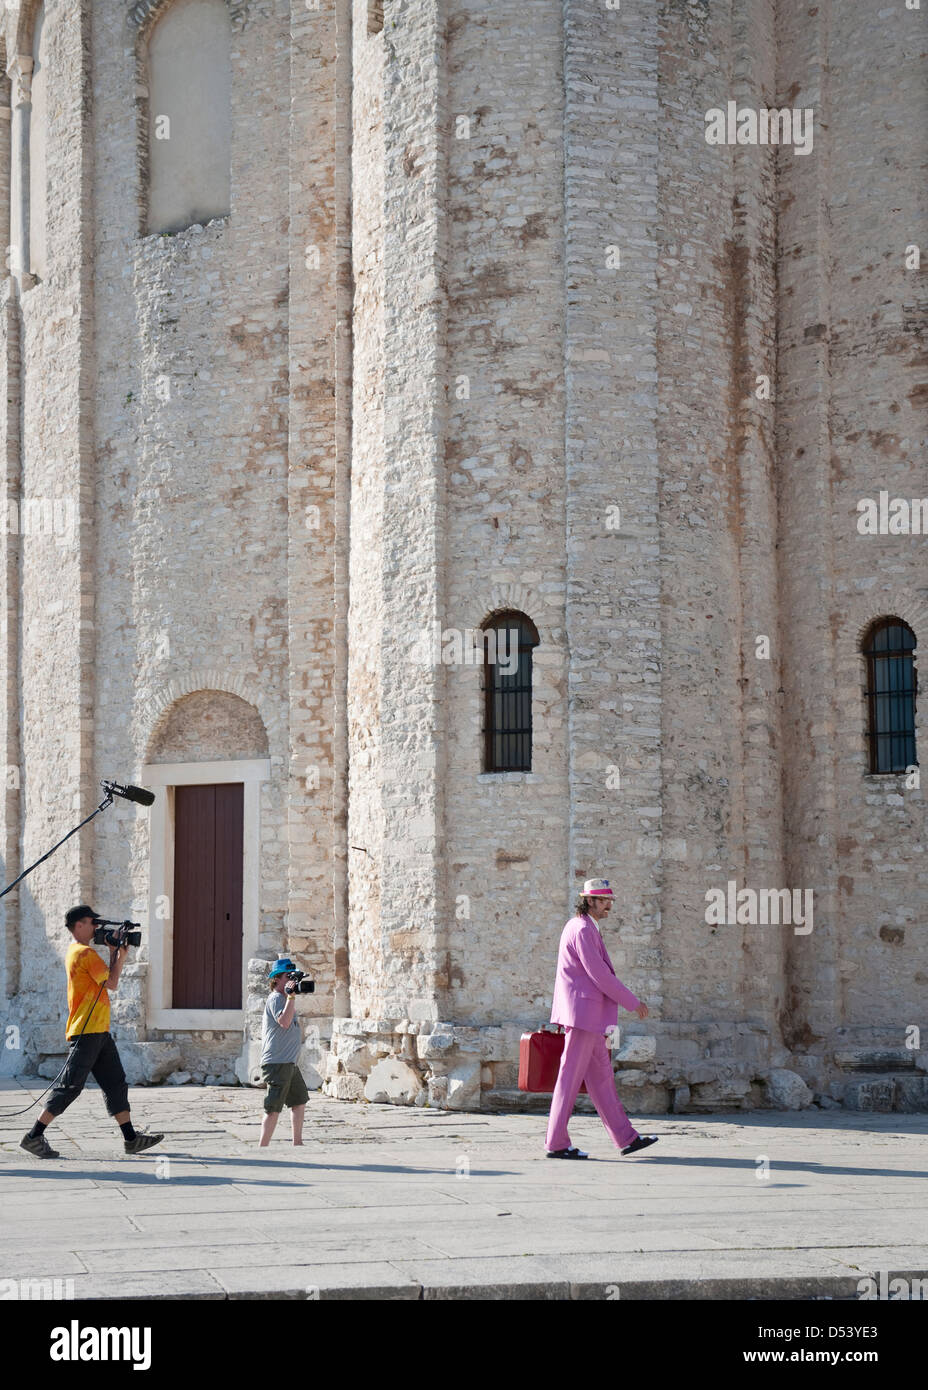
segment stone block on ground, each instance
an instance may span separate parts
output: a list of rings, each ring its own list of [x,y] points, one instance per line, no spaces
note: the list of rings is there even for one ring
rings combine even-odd
[[[59,1056],[48,1057],[38,1065],[37,1070],[38,1075],[47,1078],[52,1078],[56,1077],[63,1067],[66,1059],[66,1055],[62,1054]]]
[[[364,1081],[360,1076],[350,1073],[342,1073],[326,1080],[323,1087],[324,1094],[332,1098],[340,1100],[359,1100],[364,1094]]]
[[[669,1110],[669,1093],[667,1087],[649,1081],[637,1086],[624,1090],[621,1081],[624,1075],[620,1072],[617,1079],[619,1083],[618,1090],[619,1097],[626,1109],[637,1114],[663,1114]]]
[[[750,1082],[743,1078],[716,1077],[712,1079],[692,1084],[690,1106],[706,1109],[742,1108],[745,1098],[750,1092]]]
[[[460,1110],[479,1109],[481,1096],[481,1063],[477,1061],[459,1063],[446,1073],[447,1085],[445,1105],[448,1110]]]
[[[427,1088],[428,1105],[433,1108],[445,1108],[447,1096],[448,1080],[446,1075],[435,1075],[428,1078]]]
[[[162,1082],[173,1072],[180,1070],[182,1065],[181,1051],[174,1043],[156,1042],[140,1042],[124,1036],[116,1036],[117,1045],[130,1086],[142,1083],[154,1084]]]
[[[410,1064],[397,1057],[389,1057],[379,1060],[372,1069],[363,1088],[364,1097],[371,1102],[401,1104],[413,1104],[423,1085],[421,1078]]]
[[[892,1112],[895,1093],[895,1081],[890,1078],[861,1083],[857,1082],[851,1083],[845,1088],[844,1101],[845,1108],[856,1111]]]
[[[770,1071],[766,1084],[767,1103],[773,1108],[787,1110],[808,1108],[812,1104],[813,1094],[801,1077],[796,1072],[782,1068],[775,1068]]]
[[[921,1076],[899,1077],[895,1083],[894,1108],[898,1111],[909,1113],[923,1113],[928,1112],[928,1077]]]

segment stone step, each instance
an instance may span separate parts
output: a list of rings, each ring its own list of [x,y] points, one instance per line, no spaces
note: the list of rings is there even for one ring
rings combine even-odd
[[[873,1072],[886,1073],[915,1071],[919,1052],[903,1047],[884,1048],[878,1047],[853,1047],[836,1049],[834,1053],[834,1060],[837,1066],[847,1072]]]
[[[919,1113],[928,1113],[928,1076],[922,1074],[902,1077],[895,1074],[880,1076],[871,1075],[866,1078],[849,1081],[843,1091],[843,1101],[845,1108],[857,1111]]]
[[[551,1093],[522,1092],[518,1088],[482,1090],[480,1106],[481,1110],[499,1112],[515,1111],[530,1112],[549,1112],[551,1104]],[[575,1109],[580,1113],[597,1113],[586,1095],[580,1095],[577,1099]]]
[[[905,1043],[900,1024],[882,1027],[848,1027],[836,1028],[831,1035],[831,1043],[835,1050],[842,1050],[854,1048],[875,1049],[894,1049]]]
[[[67,1053],[46,1056],[36,1069],[39,1076],[48,1079],[54,1079],[63,1068],[67,1059]]]

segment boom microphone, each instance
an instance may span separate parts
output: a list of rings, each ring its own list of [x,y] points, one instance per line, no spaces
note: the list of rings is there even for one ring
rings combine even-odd
[[[147,807],[154,803],[155,797],[154,793],[142,788],[130,785],[121,785],[111,781],[102,780],[101,784],[110,796],[115,795]]]

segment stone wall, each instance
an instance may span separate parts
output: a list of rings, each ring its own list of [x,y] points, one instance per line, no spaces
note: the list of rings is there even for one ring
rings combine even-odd
[[[386,43],[382,34],[367,35],[365,0],[355,0],[352,16],[352,215],[353,347],[349,557],[350,595],[347,640],[348,798],[347,839],[349,1015],[361,1015],[383,992],[384,961],[380,947],[381,917],[380,864],[383,852],[383,815],[377,792],[381,775],[380,687],[382,658],[380,631],[385,616],[383,587],[384,391],[384,194],[383,69]]]
[[[22,632],[23,729],[20,858],[27,863],[99,800],[99,776],[135,781],[166,730],[173,761],[203,761],[216,753],[201,721],[214,701],[248,701],[238,748],[232,746],[237,720],[225,721],[223,757],[270,756],[271,778],[262,791],[260,945],[270,958],[287,945],[320,980],[319,1008],[331,1007],[331,889],[320,895],[317,941],[296,921],[288,939],[290,716],[288,491],[290,475],[290,6],[282,0],[260,0],[232,16],[231,214],[169,235],[139,235],[144,197],[137,82],[141,52],[160,10],[133,13],[119,0],[92,6],[49,4],[45,23],[51,120],[47,141],[49,180],[56,193],[48,224],[49,280],[23,289],[8,318],[8,375],[16,374],[17,310],[21,317],[23,414],[20,487],[31,496],[63,491],[77,503],[76,539],[29,538],[7,593]],[[64,951],[63,910],[82,897],[114,915],[147,916],[149,848],[146,815],[120,802],[27,882],[19,938],[23,990],[38,989],[36,1021],[61,1023],[60,991],[48,989],[47,931]],[[147,940],[126,972],[115,1012],[127,1052],[136,1044],[134,1074],[162,1074],[169,1058],[196,1074],[228,1074],[242,1049],[241,1034],[161,1034],[147,1026]],[[300,808],[299,862],[312,861],[304,846],[317,836],[327,863],[331,815],[317,802],[316,811]],[[315,578],[304,566],[298,593]],[[302,508],[297,523],[300,536],[309,534]],[[321,559],[322,588],[332,566]]]
[[[619,899],[604,935],[618,972],[651,1009],[647,1021],[624,1019],[615,1054],[619,1091],[636,1112],[818,1103],[909,1109],[928,1102],[921,1047],[911,1045],[925,979],[924,798],[915,778],[867,772],[862,640],[874,619],[893,615],[928,633],[922,536],[860,536],[859,499],[924,493],[924,296],[911,254],[926,219],[918,11],[790,0],[604,5],[601,0],[386,0],[237,0],[230,4],[230,214],[149,236],[147,47],[168,0],[46,0],[37,111],[29,106],[36,3],[6,10],[0,122],[0,207],[14,251],[0,295],[1,447],[7,500],[58,502],[63,525],[0,534],[3,787],[0,844],[8,879],[97,804],[100,776],[137,780],[148,763],[269,759],[261,800],[259,937],[249,972],[244,1031],[152,1027],[146,945],[127,969],[113,1019],[133,1077],[255,1080],[267,960],[287,949],[318,982],[302,1005],[310,1080],[337,1096],[461,1108],[541,1103],[516,1091],[519,1033],[548,1018],[559,933],[584,877],[610,877]],[[30,1018],[21,1062],[56,1070],[62,1018],[63,909],[84,897],[114,916],[148,911],[150,846],[146,814],[120,802],[3,902],[0,967],[11,1019]],[[435,663],[424,636],[472,630],[506,609],[535,622],[532,772],[484,771],[480,666]],[[707,143],[705,112],[730,102],[813,110],[814,149]],[[814,891],[814,930],[705,921],[706,891],[733,881],[740,888]],[[30,255],[29,141],[54,196]]]
[[[89,129],[90,87],[83,57],[89,38],[89,6],[49,2],[45,8],[41,45],[45,60],[44,102],[47,119],[43,144],[48,184],[44,276],[38,281],[29,271],[28,143],[31,63],[36,3],[4,14],[5,59],[13,68],[12,94],[16,131],[12,162],[18,170],[10,230],[12,275],[4,288],[2,367],[7,408],[4,423],[5,495],[18,509],[7,513],[5,685],[13,698],[7,718],[7,762],[19,789],[6,799],[2,843],[12,854],[11,870],[32,863],[98,803],[93,752],[95,587],[93,573],[96,529],[93,482],[91,326],[95,299],[88,237],[93,145],[79,135]],[[28,1053],[35,1060],[40,1028],[63,1017],[61,991],[48,986],[59,974],[67,942],[63,911],[92,890],[94,833],[90,829],[69,842],[3,903],[18,935],[17,951],[7,956],[8,982],[19,992],[9,1014],[22,1025],[22,1061]],[[40,504],[32,523],[25,523],[28,501]],[[42,519],[42,503],[52,507],[52,525]]]
[[[537,626],[540,643],[533,651],[532,772],[486,773],[484,766],[482,666],[457,663],[446,668],[445,913],[449,928],[449,975],[446,1018],[492,1027],[544,1017],[557,947],[551,928],[563,917],[568,888],[568,769],[564,534],[563,205],[549,193],[564,184],[561,4],[544,0],[527,7],[512,1],[491,8],[481,3],[457,6],[445,32],[449,122],[445,142],[449,203],[447,414],[444,453],[447,554],[443,629],[477,629],[491,614],[504,610],[523,611]]]
[[[885,490],[909,499],[924,495],[925,387],[923,273],[906,268],[906,247],[925,239],[924,123],[928,98],[919,68],[924,19],[914,10],[825,3],[813,13],[799,4],[780,5],[777,89],[781,99],[815,107],[815,154],[802,159],[781,153],[778,264],[779,355],[777,427],[779,494],[778,559],[784,680],[784,818],[789,878],[816,890],[816,930],[793,949],[783,1036],[804,1074],[836,1076],[833,1057],[847,1054],[846,1029],[859,1029],[859,1046],[872,1054],[874,1032],[905,1051],[907,1025],[924,1026],[925,940],[917,928],[928,910],[928,881],[924,872],[925,794],[902,775],[870,776],[866,742],[866,669],[860,646],[872,620],[891,615],[909,623],[922,647],[928,630],[923,536],[862,536],[857,529],[857,502]],[[917,746],[924,762],[927,733],[923,700],[917,712]]]
[[[660,884],[659,930],[641,957],[659,968],[662,1019],[698,1026],[711,1019],[730,1023],[730,1057],[751,1066],[758,1059],[740,1049],[758,1027],[775,1046],[784,933],[754,925],[708,926],[705,893],[730,879],[754,888],[783,885],[778,758],[778,684],[773,402],[757,399],[757,376],[775,374],[776,152],[764,147],[713,147],[706,143],[703,112],[732,100],[755,106],[773,86],[774,6],[765,0],[746,0],[726,12],[717,7],[667,6],[662,16],[656,93],[662,114],[658,152],[655,370],[657,374],[658,540],[661,565],[660,632],[660,812],[653,831],[640,840],[641,852],[652,855]],[[756,641],[769,636],[774,657],[757,659]],[[707,51],[721,54],[719,63],[706,62]]]
[[[819,818],[813,855],[796,853],[803,805],[838,804],[834,770],[807,786],[808,738],[829,737],[832,678],[824,664],[833,623],[824,570],[809,566],[805,530],[829,473],[825,433],[787,497],[780,451],[795,419],[812,429],[806,398],[816,375],[791,363],[791,339],[777,337],[806,261],[790,239],[805,187],[818,203],[814,254],[828,258],[822,171],[834,118],[852,141],[852,113],[805,81],[804,25],[851,89],[875,19],[861,6],[837,37],[832,6],[811,13],[761,0],[727,8],[669,3],[643,14],[580,1],[548,11],[456,6],[442,31],[447,209],[444,259],[447,415],[432,420],[443,453],[443,509],[435,520],[423,505],[442,494],[442,475],[401,474],[392,487],[446,555],[439,581],[402,528],[389,526],[393,491],[383,494],[383,528],[403,540],[402,609],[428,623],[437,592],[446,595],[440,625],[463,630],[503,606],[525,610],[540,626],[535,703],[537,756],[531,775],[480,776],[480,671],[448,667],[441,712],[415,702],[416,671],[390,700],[404,657],[383,642],[378,683],[348,688],[402,734],[410,762],[429,731],[445,778],[438,796],[426,761],[416,800],[427,817],[442,804],[447,975],[436,977],[437,1018],[418,1020],[408,1002],[420,989],[417,879],[407,877],[410,929],[388,937],[375,866],[359,858],[353,879],[352,1015],[336,1023],[328,1084],[334,1094],[373,1094],[361,1080],[396,1059],[395,1096],[433,1104],[445,1072],[480,1073],[485,1102],[514,1085],[515,1051],[497,1060],[493,1026],[546,1017],[559,929],[570,908],[570,884],[601,871],[617,883],[620,902],[605,937],[622,976],[652,1007],[632,1060],[616,1055],[621,1082],[644,1108],[833,1102],[850,1084],[828,1033],[810,1028],[809,998],[829,999],[838,951],[846,979],[862,970],[851,943],[874,931],[845,885],[841,914],[846,950],[836,943],[834,850]],[[384,234],[426,244],[409,210],[416,179],[431,157],[432,127],[409,139],[436,38],[427,7],[398,4],[386,14],[384,91],[402,84],[404,121],[374,125],[366,94],[355,129],[405,160],[397,197],[383,197]],[[789,148],[708,145],[704,113],[728,102],[815,107],[816,147],[808,158]],[[808,937],[781,925],[705,923],[706,891],[729,881],[756,889],[814,889],[816,926]],[[391,414],[408,423],[402,380],[390,374],[428,353],[433,319],[392,308],[409,283],[406,264],[384,283],[387,449]],[[352,570],[353,611],[373,615],[397,581],[378,519],[363,528],[380,548]],[[366,760],[352,780],[352,825],[372,824],[382,788],[410,784]],[[892,904],[877,951],[898,948],[919,897]],[[819,353],[846,293],[841,284],[803,339],[807,354]],[[862,773],[863,713],[858,683],[851,687],[854,757],[842,761],[843,778]],[[406,1000],[368,975],[368,958],[389,973],[391,958],[406,966]],[[856,1006],[863,1022],[887,995],[874,964]],[[364,303],[364,378],[371,380],[376,306]],[[896,587],[885,603],[915,626],[921,610]],[[413,839],[397,865],[429,862],[430,842]],[[356,203],[357,225],[381,204],[362,181]],[[900,861],[891,849],[890,870],[917,873],[917,840]],[[844,660],[860,679],[858,619]],[[894,54],[915,43],[899,28],[882,36]],[[904,105],[891,105],[893,140],[903,141]],[[355,38],[366,84],[373,40]],[[355,441],[371,422],[356,390]],[[822,708],[821,723],[797,717],[807,698]],[[911,468],[914,435],[896,441]],[[830,548],[834,526],[821,518],[820,543]],[[371,279],[356,239],[356,274]],[[866,833],[881,840],[872,809]]]
[[[99,311],[95,326],[97,493],[102,535],[96,553],[98,767],[136,769],[159,756],[157,740],[167,725],[179,763],[210,760],[208,700],[196,688],[226,690],[225,707],[247,687],[257,687],[236,749],[230,742],[236,721],[225,732],[225,756],[251,757],[263,723],[272,776],[262,793],[260,941],[270,955],[283,947],[286,915],[286,733],[289,716],[287,639],[288,303],[287,84],[280,81],[280,64],[289,42],[288,7],[282,1],[260,4],[233,31],[231,47],[231,213],[168,235],[139,235],[144,173],[131,122],[139,57],[158,15],[136,26],[120,3],[94,7],[92,62],[97,90],[94,111],[96,138],[94,250]],[[143,820],[132,838],[110,832],[97,838],[94,891],[101,902],[117,902],[131,872],[134,914],[147,912],[149,843]],[[231,1070],[243,1043],[227,1035],[214,1062],[195,1036],[165,1038],[145,1025],[146,985],[138,982],[139,1041],[178,1046],[181,1071]],[[111,129],[125,132],[120,142],[103,135]]]

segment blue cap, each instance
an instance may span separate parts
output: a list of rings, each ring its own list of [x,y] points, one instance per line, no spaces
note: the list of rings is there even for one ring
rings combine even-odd
[[[294,962],[290,958],[284,957],[277,960],[269,973],[268,978],[272,979],[282,974],[286,974],[296,969]]]

